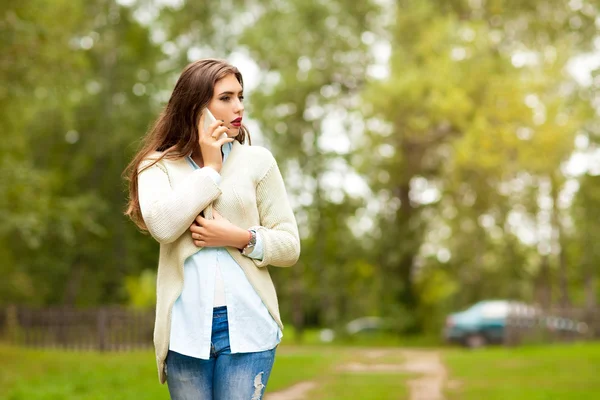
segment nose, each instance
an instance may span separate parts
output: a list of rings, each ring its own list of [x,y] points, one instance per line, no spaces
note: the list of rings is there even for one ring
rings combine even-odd
[[[244,111],[244,105],[242,101],[238,99],[237,100],[234,105],[234,112],[236,113],[240,113]]]

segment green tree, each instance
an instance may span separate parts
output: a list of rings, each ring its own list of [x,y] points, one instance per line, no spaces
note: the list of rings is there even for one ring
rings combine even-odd
[[[26,301],[32,303],[77,303],[84,304],[119,301],[123,299],[122,282],[125,274],[141,270],[144,263],[154,262],[149,241],[142,245],[137,232],[122,215],[124,200],[121,172],[132,151],[129,147],[145,130],[155,111],[151,98],[161,87],[149,81],[160,82],[155,66],[162,55],[159,48],[150,41],[148,30],[133,19],[131,11],[111,0],[85,2],[54,1],[47,4],[33,1],[3,3],[3,53],[9,61],[1,64],[3,80],[8,84],[2,89],[0,100],[6,117],[0,122],[5,138],[0,149],[3,173],[11,178],[1,196],[3,259],[10,261],[2,264],[9,278],[17,282],[14,292],[3,292],[3,301]]]
[[[462,290],[454,296],[455,305],[468,303],[485,296],[531,297],[531,280],[537,275],[535,261],[541,259],[534,244],[526,247],[510,222],[521,215],[535,223],[541,212],[536,200],[541,194],[554,199],[554,205],[565,181],[559,166],[571,155],[575,134],[581,125],[575,85],[563,72],[569,58],[591,47],[596,8],[587,3],[582,10],[574,10],[564,2],[460,1],[408,1],[395,2],[395,18],[386,26],[391,50],[388,78],[371,81],[363,98],[370,107],[367,151],[362,157],[362,168],[373,190],[386,200],[381,207],[390,211],[380,215],[379,228],[382,239],[376,251],[386,275],[385,303],[392,309],[401,303],[413,310],[423,300],[417,290],[419,280],[425,281],[441,267],[451,272],[445,279],[459,284]],[[549,241],[557,254],[563,299],[568,297],[565,282],[567,263],[562,249],[564,242],[560,211],[555,206],[544,224],[556,232]],[[550,183],[548,193],[539,192],[540,182]],[[428,187],[436,195],[429,199],[423,194]],[[381,157],[371,157],[375,149]]]

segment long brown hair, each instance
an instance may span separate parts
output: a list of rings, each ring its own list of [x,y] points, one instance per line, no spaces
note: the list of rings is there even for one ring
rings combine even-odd
[[[202,110],[207,107],[212,97],[216,82],[230,74],[234,75],[243,89],[243,81],[242,76],[238,69],[225,61],[216,59],[202,59],[189,64],[181,74],[166,106],[152,127],[143,139],[140,148],[123,173],[124,177],[129,183],[129,195],[127,207],[125,214],[143,231],[148,230],[142,218],[138,197],[138,174],[164,158],[169,159],[177,159],[187,156],[198,146],[199,140],[198,123]],[[247,138],[250,143],[249,131],[243,125],[235,139],[243,144]],[[155,151],[161,152],[160,156],[147,165],[140,169],[140,163]]]

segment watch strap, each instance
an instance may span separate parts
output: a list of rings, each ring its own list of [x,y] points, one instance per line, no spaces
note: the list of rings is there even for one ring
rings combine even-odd
[[[242,254],[247,256],[252,253],[256,244],[257,233],[255,229],[249,229],[250,235],[250,239],[248,243],[242,250]]]

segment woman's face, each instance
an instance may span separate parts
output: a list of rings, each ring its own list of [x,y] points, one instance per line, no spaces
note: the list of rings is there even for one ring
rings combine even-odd
[[[216,82],[212,98],[208,104],[208,108],[217,120],[223,120],[225,125],[228,129],[228,137],[235,137],[239,134],[239,130],[241,126],[244,109],[243,102],[243,89],[234,74],[230,74]]]

